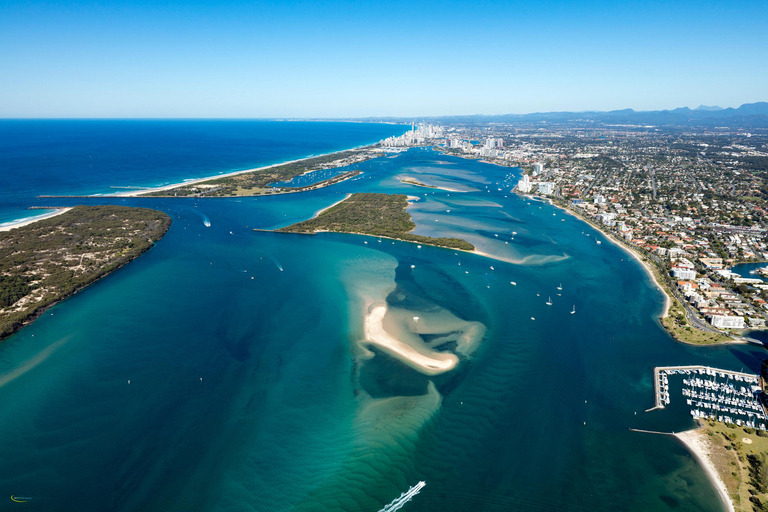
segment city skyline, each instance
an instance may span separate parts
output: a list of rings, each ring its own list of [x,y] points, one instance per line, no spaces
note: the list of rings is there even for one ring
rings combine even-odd
[[[55,2],[5,5],[0,16],[0,44],[11,49],[0,58],[5,73],[0,78],[0,117],[277,118],[350,118],[496,114],[562,111],[657,110],[714,105],[726,108],[766,100],[763,85],[768,77],[768,39],[760,26],[768,12],[765,3],[745,1],[725,5],[685,1],[672,6],[657,2],[635,5],[618,5],[602,1],[525,4],[436,2],[386,3],[304,2],[300,4],[226,2],[213,5],[196,2],[131,3],[130,7],[116,3]]]

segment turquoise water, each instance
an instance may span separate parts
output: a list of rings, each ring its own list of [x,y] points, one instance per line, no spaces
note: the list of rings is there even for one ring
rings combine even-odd
[[[750,346],[695,348],[673,342],[657,324],[662,298],[636,262],[590,227],[550,205],[508,193],[519,171],[417,149],[360,164],[361,176],[332,187],[302,194],[238,199],[126,199],[119,202],[163,209],[175,218],[168,235],[147,254],[56,307],[0,346],[0,483],[7,494],[31,497],[37,510],[249,510],[376,511],[422,479],[428,484],[403,510],[544,510],[719,511],[724,509],[701,469],[674,438],[630,432],[629,428],[676,431],[694,426],[688,414],[674,402],[667,411],[642,412],[653,405],[652,367],[696,363],[757,372],[765,351]],[[498,259],[444,249],[347,234],[296,235],[253,232],[302,220],[353,191],[399,192],[420,198],[409,207],[420,233],[462,236]],[[379,351],[362,349],[363,319],[369,303],[387,304],[393,311],[443,325],[446,333],[478,323],[487,329],[478,347],[449,372],[429,378]],[[422,188],[400,182],[405,177],[434,181],[459,192]],[[441,349],[456,350],[450,341]]]

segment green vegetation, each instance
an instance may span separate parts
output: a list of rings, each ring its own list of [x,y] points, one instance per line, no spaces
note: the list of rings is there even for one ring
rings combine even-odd
[[[165,234],[171,222],[170,217],[155,210],[117,206],[78,206],[64,214],[0,233],[0,340],[14,333],[49,307],[137,257],[146,251]]]
[[[670,335],[676,340],[684,343],[705,345],[726,343],[733,340],[730,336],[724,333],[698,329],[690,324],[686,316],[686,312],[677,294],[673,293],[674,282],[667,271],[658,260],[639,247],[632,245],[617,237],[611,232],[584,215],[578,209],[563,201],[553,201],[561,205],[581,219],[590,224],[612,240],[622,245],[646,262],[663,293],[668,297],[670,306],[666,317],[661,318],[661,324]]]
[[[704,423],[703,427],[712,449],[711,458],[714,465],[726,485],[737,512],[768,511],[768,450],[768,435],[763,431],[709,420]]]
[[[289,181],[295,177],[315,170],[336,168],[351,165],[380,156],[380,153],[374,153],[369,150],[351,150],[312,158],[227,177],[215,178],[191,185],[185,185],[170,189],[140,194],[144,196],[178,197],[189,196],[222,197],[263,195],[267,194],[304,191],[324,187],[358,175],[360,171],[351,170],[335,177],[310,185],[299,187],[281,187],[277,189],[273,188],[271,184],[285,181]]]
[[[691,326],[686,317],[685,312],[677,297],[674,297],[670,304],[668,316],[661,319],[662,325],[673,338],[684,343],[695,344],[717,344],[732,341],[731,337],[723,333],[717,333],[701,330]],[[669,291],[665,289],[665,293],[669,296]]]
[[[404,194],[356,193],[340,203],[326,210],[315,218],[279,229],[278,232],[313,233],[320,231],[328,231],[374,235],[438,246],[466,250],[473,250],[474,246],[465,240],[454,238],[435,238],[409,233],[416,227],[406,209],[408,205],[407,198]]]
[[[438,188],[438,187],[430,185],[428,185],[415,179],[415,178],[408,177],[403,179],[402,178],[401,182],[404,183],[422,187],[429,188]]]

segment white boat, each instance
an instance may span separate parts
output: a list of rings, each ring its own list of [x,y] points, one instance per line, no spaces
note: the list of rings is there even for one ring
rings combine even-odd
[[[558,290],[562,290],[562,285],[561,282],[557,288]]]
[[[571,314],[575,314],[576,310],[575,312],[575,304],[573,307],[573,311],[572,309]]]
[[[601,243],[601,241],[597,240],[596,242],[599,246]]]
[[[552,297],[548,297],[548,301],[545,303],[548,305],[552,305],[551,298]]]
[[[514,286],[516,286],[516,282],[512,281],[509,283]]]

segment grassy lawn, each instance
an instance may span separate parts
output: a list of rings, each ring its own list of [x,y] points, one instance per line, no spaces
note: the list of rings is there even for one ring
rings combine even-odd
[[[703,428],[711,443],[712,449],[711,459],[722,478],[733,500],[736,511],[755,511],[768,510],[768,497],[765,492],[767,482],[766,477],[766,465],[762,464],[762,471],[758,469],[759,465],[750,462],[750,457],[768,457],[768,433],[763,433],[765,437],[758,435],[756,430],[743,428],[718,422],[706,421]]]
[[[685,313],[683,308],[677,299],[673,298],[667,317],[661,319],[663,325],[673,338],[682,342],[696,344],[713,344],[726,342],[732,339],[728,335],[721,333],[713,333],[706,331],[700,330],[690,325],[685,317]]]

